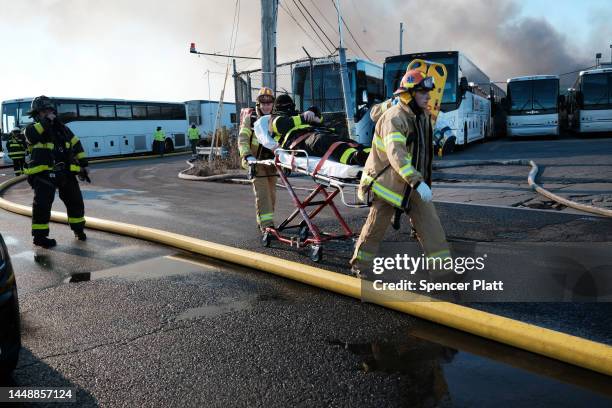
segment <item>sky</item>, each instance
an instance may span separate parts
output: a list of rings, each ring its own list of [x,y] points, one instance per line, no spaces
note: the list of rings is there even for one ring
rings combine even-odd
[[[0,100],[40,95],[93,98],[113,98],[168,101],[182,101],[194,99],[218,99],[222,90],[228,61],[224,58],[199,57],[189,53],[189,44],[194,41],[201,52],[227,52],[230,47],[236,3],[240,4],[235,54],[245,56],[260,56],[260,0],[49,0],[0,0],[0,56],[2,63],[0,78]],[[369,57],[380,64],[387,55],[398,52],[400,20],[405,25],[404,52],[458,49],[466,53],[493,81],[504,81],[507,77],[531,74],[560,74],[593,65],[595,52],[601,52],[607,62],[612,41],[612,3],[604,0],[577,1],[511,0],[339,0],[344,18],[361,48],[344,32],[349,56]],[[281,0],[278,17],[278,62],[304,57],[302,45],[315,57],[328,53],[296,7],[299,1]],[[307,12],[313,15],[334,44],[337,44],[337,18],[331,0],[301,0]],[[238,70],[256,69],[260,63],[255,60],[238,60]],[[233,84],[230,75],[224,99],[233,101]],[[561,77],[567,84],[573,80],[571,75]]]

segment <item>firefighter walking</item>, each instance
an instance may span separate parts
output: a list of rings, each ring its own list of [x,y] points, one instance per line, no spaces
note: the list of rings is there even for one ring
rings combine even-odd
[[[433,77],[425,77],[419,70],[409,70],[403,77],[399,88],[395,93],[399,100],[396,104],[373,110],[376,125],[372,151],[366,163],[358,192],[360,199],[367,201],[372,198],[370,211],[355,248],[351,263],[353,273],[361,277],[370,272],[373,258],[377,255],[382,240],[393,216],[397,209],[406,210],[415,229],[424,252],[428,258],[446,258],[451,255],[444,231],[432,201],[431,180],[433,155],[431,122],[427,107],[430,97],[429,92],[434,88]]]
[[[254,176],[252,180],[256,208],[257,224],[263,233],[267,227],[274,227],[274,212],[276,196],[276,188],[277,176],[274,166],[256,165],[249,165],[258,159],[268,159],[274,157],[272,153],[260,145],[253,132],[253,123],[260,117],[264,115],[269,115],[272,111],[275,98],[272,89],[266,87],[262,87],[259,92],[256,101],[255,112],[251,111],[244,115],[242,120],[238,138],[239,155],[241,156],[243,168],[250,170]]]
[[[25,160],[27,148],[27,145],[24,137],[21,133],[21,128],[14,128],[9,135],[9,138],[7,142],[7,150],[9,158],[13,161],[15,176],[19,176],[22,175],[25,167]]]
[[[32,227],[33,243],[38,246],[48,248],[56,245],[56,241],[49,238],[49,223],[52,204],[57,190],[60,198],[66,206],[69,225],[78,240],[85,241],[86,237],[84,230],[85,223],[83,199],[77,178],[89,181],[86,155],[77,136],[56,117],[55,104],[45,96],[39,96],[32,101],[30,115],[34,119],[34,123],[28,125],[25,131],[26,140],[31,150],[31,157],[28,168],[24,172],[29,176],[28,180],[34,191],[34,198],[32,208]]]
[[[163,131],[161,126],[158,126],[155,131],[153,135],[154,143],[154,151],[156,151],[160,156],[160,158],[164,156],[165,146],[165,140],[166,136],[164,131]]]

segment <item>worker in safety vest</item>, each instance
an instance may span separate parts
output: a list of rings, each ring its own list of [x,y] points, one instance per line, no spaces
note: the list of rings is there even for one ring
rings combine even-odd
[[[363,166],[371,149],[349,139],[345,139],[330,129],[322,126],[322,116],[318,108],[311,107],[301,114],[295,110],[295,103],[289,95],[281,94],[275,102],[274,109],[270,122],[270,131],[278,147],[285,149],[298,150],[304,150],[310,155],[318,157],[330,157],[343,164]]]
[[[155,131],[153,135],[154,143],[154,151],[158,152],[161,158],[162,157],[163,157],[165,149],[165,142],[166,136],[164,131],[163,131],[161,126],[158,126]]]
[[[196,156],[196,148],[200,139],[200,132],[198,128],[196,127],[195,123],[192,123],[190,128],[189,128],[187,132],[188,136],[191,146],[192,154]]]
[[[269,115],[272,111],[275,98],[273,91],[267,87],[262,87],[259,91],[256,101],[256,106],[254,111],[251,109],[246,111],[242,120],[238,138],[238,146],[243,168],[249,168],[249,164],[259,159],[261,160],[273,158],[273,154],[267,149],[260,145],[253,132],[253,125],[256,120],[264,115]],[[276,188],[277,176],[274,166],[258,165],[253,165],[251,173],[253,177],[252,181],[256,207],[257,223],[263,233],[267,227],[274,227],[274,211],[276,196]]]
[[[13,129],[9,135],[9,138],[7,142],[7,150],[8,156],[13,162],[14,171],[16,176],[21,176],[25,167],[25,159],[27,148],[27,144],[24,137],[21,133],[21,129],[17,127]]]
[[[373,108],[373,119],[376,124],[372,150],[364,169],[358,193],[359,198],[371,204],[371,208],[366,222],[362,230],[351,261],[352,270],[355,275],[362,277],[370,272],[373,259],[379,251],[379,247],[396,209],[407,210],[426,257],[446,259],[451,256],[444,232],[432,201],[431,181],[433,153],[432,140],[432,129],[427,105],[430,98],[429,92],[434,88],[433,77],[425,77],[420,70],[408,70],[395,93],[399,100],[394,104],[386,100],[385,105]]]
[[[32,208],[32,227],[33,243],[38,246],[48,248],[56,245],[56,241],[49,238],[49,223],[52,205],[57,189],[60,198],[66,206],[69,224],[77,239],[82,241],[86,241],[83,197],[76,176],[81,180],[90,182],[87,169],[88,161],[79,138],[73,134],[71,130],[58,119],[55,105],[52,100],[45,96],[40,96],[32,100],[30,115],[35,121],[25,129],[25,136],[31,152],[31,158],[24,173],[28,175],[28,180],[34,191],[34,196]]]

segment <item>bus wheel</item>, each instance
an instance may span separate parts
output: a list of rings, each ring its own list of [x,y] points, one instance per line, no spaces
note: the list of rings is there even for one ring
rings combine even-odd
[[[174,147],[173,143],[171,139],[166,139],[164,145],[164,152],[166,153],[170,153],[174,151]]]

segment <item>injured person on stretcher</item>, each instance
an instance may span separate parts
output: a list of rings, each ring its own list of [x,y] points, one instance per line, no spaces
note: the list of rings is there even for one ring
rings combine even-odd
[[[313,106],[301,114],[295,110],[295,105],[290,96],[284,94],[279,96],[276,100],[273,113],[262,117],[255,122],[254,126],[255,134],[260,144],[271,151],[278,149],[291,150],[303,150],[310,156],[320,157],[324,161],[328,159],[332,159],[338,162],[349,165],[364,166],[371,148],[337,135],[332,128],[323,127],[321,112]]]

